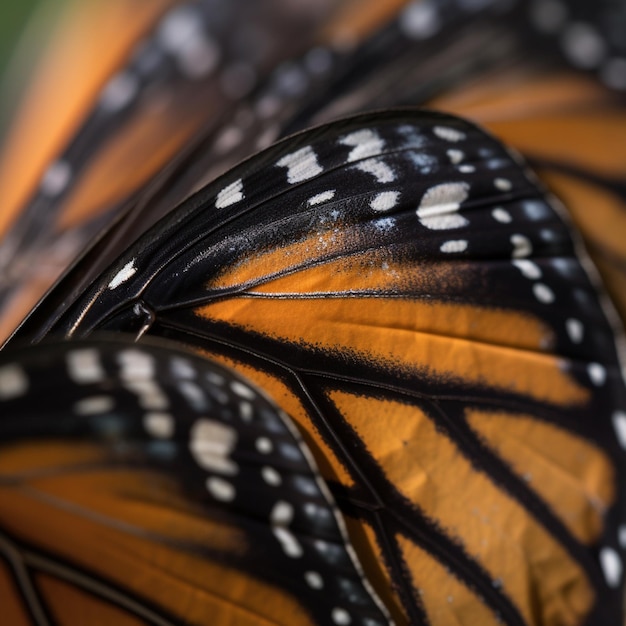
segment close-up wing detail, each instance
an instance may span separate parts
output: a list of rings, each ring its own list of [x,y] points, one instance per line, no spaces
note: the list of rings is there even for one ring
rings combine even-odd
[[[15,339],[35,340],[47,334],[82,338],[97,329],[171,338],[234,367],[266,390],[298,424],[340,505],[371,580],[378,580],[399,621],[438,623],[436,615],[450,611],[462,625],[479,618],[454,603],[473,605],[483,624],[502,618],[509,624],[538,623],[599,623],[619,608],[620,595],[605,555],[619,558],[617,519],[621,488],[616,476],[622,464],[622,412],[626,399],[613,332],[596,290],[559,207],[521,162],[484,131],[456,117],[432,112],[403,110],[354,117],[297,134],[254,156],[192,197],[145,235],[77,300],[34,338],[17,333]]]
[[[146,4],[138,0],[66,0],[53,21],[41,6],[9,67],[25,86],[6,125],[0,157],[0,516],[0,602],[17,626],[136,624],[176,625],[623,626],[626,529],[626,7],[624,0],[166,0]]]
[[[19,623],[18,615],[31,614],[35,624],[105,623],[119,612],[114,623],[204,624],[209,613],[213,624],[316,623],[387,624],[388,618],[362,576],[354,552],[347,542],[343,522],[302,440],[288,418],[233,372],[167,345],[138,345],[110,339],[105,342],[45,345],[24,351],[15,360],[8,353],[0,366],[1,449],[0,466],[0,566],[7,583],[19,589],[15,616],[3,614],[8,623]],[[98,618],[97,604],[108,605],[109,617]]]

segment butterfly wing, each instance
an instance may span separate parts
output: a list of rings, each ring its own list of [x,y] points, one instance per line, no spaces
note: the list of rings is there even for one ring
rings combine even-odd
[[[328,623],[385,624],[389,621],[365,580],[344,532],[343,522],[300,437],[288,419],[254,389],[230,371],[190,354],[157,344],[138,345],[111,338],[104,342],[47,345],[3,357],[0,367],[0,444],[2,448],[0,467],[0,562],[8,583],[21,590],[11,600],[21,612],[30,612],[37,623],[47,623],[50,615],[55,623],[104,623],[119,612],[122,623],[185,624],[229,623],[324,624]]]
[[[234,366],[265,388],[300,427],[344,513],[368,574],[399,622],[462,623],[607,623],[620,614],[621,549],[618,543],[618,526],[623,504],[621,476],[625,391],[611,327],[567,226],[529,171],[496,140],[465,120],[430,112],[398,111],[350,118],[294,136],[260,153],[198,193],[139,241],[47,330],[73,339],[98,330],[122,330],[173,338]]]

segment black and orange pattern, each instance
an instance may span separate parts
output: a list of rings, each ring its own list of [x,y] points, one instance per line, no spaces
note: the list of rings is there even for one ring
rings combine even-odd
[[[196,566],[242,593],[221,610],[208,606],[187,613],[161,593],[135,588],[132,594],[182,623],[241,623],[239,602],[262,623],[367,623],[370,618],[340,604],[345,597],[396,624],[618,625],[622,622],[626,392],[622,373],[624,301],[624,214],[625,49],[616,29],[626,10],[617,3],[416,0],[410,3],[326,3],[303,45],[282,46],[248,90],[215,115],[199,105],[197,122],[172,108],[172,129],[190,132],[141,175],[120,176],[118,211],[80,213],[88,230],[118,215],[13,335],[7,349],[56,337],[75,342],[100,332],[166,339],[191,349],[198,359],[226,364],[267,392],[303,437],[302,455],[312,454],[349,534],[336,541],[357,554],[366,578],[355,575],[366,594],[319,585],[319,577],[305,577],[306,593],[287,582],[290,560],[276,561],[270,577],[236,540],[237,567],[226,557],[201,559]],[[184,24],[199,48],[187,61],[206,60],[209,2],[182,3],[156,19],[147,41],[161,41],[166,24]],[[178,87],[167,77],[163,89],[213,96],[230,64],[220,41],[208,82]],[[123,587],[106,562],[64,554],[54,557]],[[65,582],[48,578],[36,585],[48,604],[81,592]],[[179,484],[184,473],[170,466],[159,471],[181,510],[194,505]],[[50,553],[55,546],[38,544],[36,525],[10,529],[13,545]],[[146,146],[128,133],[140,124],[133,116],[106,131],[140,152]],[[215,530],[228,546],[230,533],[251,537],[246,519]],[[74,195],[83,175],[66,179],[62,197]],[[152,98],[150,89],[125,103],[129,110]],[[179,42],[173,72],[184,69],[185,45]],[[134,56],[115,76],[136,76]],[[300,554],[297,566],[319,573],[317,564]],[[223,470],[232,461],[231,450],[218,447]],[[186,556],[169,553],[158,562],[167,567]],[[111,171],[124,171],[124,159],[113,156]],[[74,139],[79,145],[89,131],[90,119]],[[64,200],[51,215],[71,215]],[[52,469],[65,453],[50,449]],[[100,182],[83,199],[99,197]],[[59,162],[72,163],[71,145]],[[105,148],[94,143],[94,164]],[[160,622],[136,613],[125,618]],[[186,532],[182,521],[167,532]],[[248,517],[262,515],[253,504]]]

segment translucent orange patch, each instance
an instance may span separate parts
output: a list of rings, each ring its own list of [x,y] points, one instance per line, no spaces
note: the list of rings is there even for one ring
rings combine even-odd
[[[349,297],[316,299],[247,298],[239,297],[200,307],[195,312],[206,319],[223,321],[237,327],[282,341],[357,359],[369,363],[374,362],[395,371],[424,377],[439,376],[448,380],[483,385],[489,388],[527,395],[541,401],[562,405],[583,404],[588,398],[589,392],[563,371],[557,358],[512,346],[516,340],[524,346],[539,346],[546,335],[542,326],[525,315],[469,307],[426,304],[415,300]]]
[[[0,597],[2,606],[1,613],[3,622],[12,626],[31,626],[32,623],[25,610],[22,599],[18,591],[11,571],[5,566],[3,561],[0,561]]]
[[[502,412],[490,412],[467,410],[466,416],[469,423],[501,457],[511,464],[513,470],[526,480],[541,495],[569,529],[582,543],[591,544],[599,537],[603,528],[603,515],[615,498],[615,478],[613,466],[606,454],[594,445],[570,432],[525,415],[513,415]]]
[[[452,575],[450,571],[424,550],[402,535],[398,535],[397,539],[412,578],[416,593],[424,607],[431,625],[468,626],[497,626],[502,623],[477,595]]]
[[[354,429],[393,485],[407,498],[465,548],[466,552],[481,563],[512,600],[528,623],[546,626],[575,626],[580,624],[594,602],[594,593],[584,571],[552,536],[519,504],[495,485],[486,474],[477,471],[461,453],[455,444],[436,428],[434,423],[416,406],[331,390],[329,396]]]
[[[113,624],[117,626],[144,626],[145,622],[113,604],[86,593],[62,581],[46,575],[38,575],[37,582],[44,595],[47,604],[58,623],[70,625],[88,624],[92,626],[109,626]]]
[[[239,624],[243,626],[267,625],[279,623],[309,626],[312,622],[296,601],[281,590],[223,564],[202,556],[196,546],[206,546],[231,554],[245,549],[245,542],[237,529],[199,515],[190,504],[177,497],[154,473],[111,472],[81,472],[79,476],[52,476],[17,487],[0,487],[0,523],[13,535],[126,588],[133,594],[190,624],[204,626],[208,614],[216,626]],[[189,551],[181,548],[181,542],[190,546]],[[45,532],[41,531],[45,519]]]

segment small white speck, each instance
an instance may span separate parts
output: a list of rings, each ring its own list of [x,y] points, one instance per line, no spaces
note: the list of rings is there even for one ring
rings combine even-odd
[[[453,149],[449,149],[446,153],[452,164],[456,164],[460,163],[464,159],[465,155],[462,150]]]
[[[386,191],[377,194],[370,202],[370,206],[373,210],[382,212],[392,210],[397,204],[400,193],[396,191]]]
[[[268,484],[272,486],[277,486],[282,483],[282,479],[278,471],[271,467],[267,466],[262,468],[261,473],[264,481]]]
[[[251,388],[244,384],[238,381],[232,381],[230,385],[231,390],[237,395],[242,398],[249,400],[253,400],[257,397],[255,392]]]
[[[348,155],[347,160],[349,162],[357,161],[366,158],[380,155],[385,146],[384,142],[375,130],[368,129],[361,129],[340,138],[339,143],[353,148]]]
[[[624,524],[623,524],[619,526],[618,533],[618,540],[621,548],[626,548],[626,525]]]
[[[112,411],[115,405],[114,397],[103,395],[101,396],[94,396],[82,399],[74,404],[74,412],[78,415],[101,415]]]
[[[492,210],[492,217],[497,221],[501,223],[512,223],[512,218],[509,212],[500,207],[499,207]]]
[[[470,186],[465,182],[458,183],[445,183],[434,186],[428,189],[422,198],[417,213],[420,223],[427,228],[434,230],[442,230],[462,227],[469,224],[467,219],[457,213],[463,201],[468,198]]]
[[[270,514],[270,524],[274,535],[280,543],[282,548],[286,555],[292,558],[300,558],[303,554],[303,550],[296,537],[286,528],[293,518],[294,511],[292,505],[284,501],[278,501],[274,506]]]
[[[502,178],[497,178],[494,180],[494,184],[496,188],[502,191],[510,191],[512,188],[512,184],[508,179]]]
[[[128,72],[122,72],[115,76],[106,84],[101,93],[99,101],[99,105],[100,109],[108,113],[114,113],[124,108],[135,99],[139,91],[140,86],[137,77]]]
[[[587,372],[589,376],[592,383],[597,386],[602,386],[606,381],[607,374],[604,366],[598,363],[589,363],[587,367]]]
[[[616,588],[620,585],[622,577],[622,562],[617,552],[613,548],[605,547],[600,550],[600,563],[608,586],[612,588]]]
[[[332,611],[332,619],[335,624],[342,626],[350,624],[352,620],[350,615],[345,609],[336,607]]]
[[[552,304],[555,300],[555,296],[552,290],[546,285],[542,283],[535,283],[533,286],[533,292],[537,300],[545,304]]]
[[[476,171],[476,170],[475,166],[469,164],[459,165],[459,172],[464,173],[472,173]]]
[[[197,372],[194,366],[186,359],[179,357],[175,357],[170,360],[170,365],[173,376],[180,379],[192,379],[196,378]]]
[[[420,0],[422,1],[410,3],[401,13],[399,23],[402,30],[407,37],[418,40],[430,37],[437,33],[441,25],[439,14],[436,5],[430,0]]]
[[[120,285],[127,281],[137,272],[137,268],[135,266],[135,261],[131,260],[125,265],[121,268],[113,278],[108,285],[108,289],[115,289]]]
[[[215,420],[205,419],[198,419],[191,428],[189,447],[193,457],[202,468],[224,474],[233,475],[238,472],[238,465],[229,456],[234,449],[237,441],[237,431],[233,428]]]
[[[69,351],[66,357],[69,376],[75,383],[82,384],[86,384],[99,382],[105,379],[105,372],[102,367],[100,360],[100,356],[98,350],[87,348]]]
[[[221,154],[229,151],[241,143],[244,138],[244,134],[242,130],[236,126],[232,125],[230,126],[226,126],[220,133],[215,141],[214,147],[217,152]]]
[[[242,178],[225,187],[219,192],[216,198],[215,205],[218,209],[224,208],[239,202],[244,199]]]
[[[155,374],[155,362],[152,356],[138,349],[125,349],[118,354],[117,360],[121,368],[120,377],[125,380],[150,380],[154,378]]]
[[[146,431],[152,436],[158,439],[166,439],[171,437],[174,433],[175,425],[173,417],[167,413],[158,413],[148,413],[144,415],[143,424]]]
[[[621,447],[626,450],[626,412],[618,410],[613,413],[612,418],[613,424],[617,439]]]
[[[441,252],[448,253],[458,253],[462,252],[466,250],[468,246],[468,242],[465,240],[452,240],[443,243],[440,248]]]
[[[266,437],[260,437],[255,441],[255,446],[258,451],[263,454],[267,454],[271,453],[273,449],[273,445],[271,440]]]
[[[359,170],[374,176],[377,182],[382,183],[386,183],[393,182],[396,178],[395,171],[380,158],[371,158],[358,163],[355,167]]]
[[[584,327],[582,323],[578,319],[572,318],[568,318],[566,321],[566,330],[569,337],[572,342],[578,344],[582,342],[584,335]]]
[[[63,160],[59,160],[51,164],[45,172],[42,178],[40,188],[41,193],[49,197],[57,197],[67,188],[72,176],[72,169],[69,163]]]
[[[568,25],[563,32],[561,38],[561,44],[566,55],[572,63],[582,68],[590,69],[598,66],[606,56],[606,45],[602,37],[591,24],[580,22],[575,22]]]
[[[510,240],[513,246],[512,257],[515,259],[527,257],[531,255],[533,250],[531,241],[525,236],[520,234],[515,234],[511,236]]]
[[[22,396],[27,392],[29,384],[26,374],[22,368],[15,364],[10,364],[0,368],[0,399],[6,400]]]
[[[321,173],[323,169],[317,161],[317,156],[311,146],[306,146],[298,150],[281,158],[276,164],[277,166],[287,168],[287,179],[290,184],[294,184],[314,177]]]
[[[318,205],[331,200],[335,197],[336,190],[328,190],[315,195],[308,199],[307,203],[310,206]]]
[[[536,280],[542,278],[542,272],[540,267],[535,263],[527,259],[517,259],[512,261],[512,264],[518,269],[519,269],[523,276],[531,280]]]
[[[446,141],[455,143],[466,139],[466,134],[459,130],[453,128],[442,126],[435,126],[433,129],[434,134],[438,137]]]
[[[307,571],[304,575],[306,581],[309,586],[314,589],[322,589],[324,586],[323,578],[318,572],[312,571]]]
[[[210,494],[217,500],[227,502],[234,500],[236,493],[235,487],[229,482],[219,477],[209,477],[206,482],[206,486]]]

